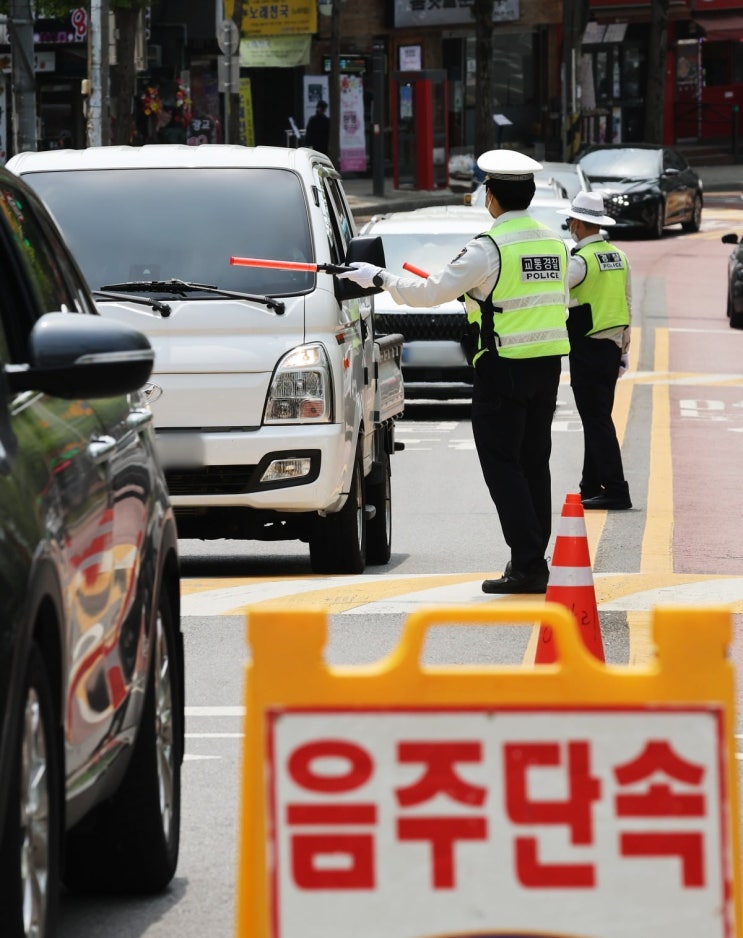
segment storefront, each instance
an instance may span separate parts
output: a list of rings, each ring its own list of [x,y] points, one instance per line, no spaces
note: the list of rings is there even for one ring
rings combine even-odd
[[[37,148],[41,150],[65,147],[85,147],[86,129],[83,107],[82,81],[87,75],[87,55],[88,21],[86,9],[80,7],[61,19],[37,19],[34,23],[34,73],[36,84]],[[12,71],[12,58],[8,25],[4,21],[0,26],[0,67],[2,74],[0,81],[0,162],[4,162],[12,152],[13,98],[11,91]]]

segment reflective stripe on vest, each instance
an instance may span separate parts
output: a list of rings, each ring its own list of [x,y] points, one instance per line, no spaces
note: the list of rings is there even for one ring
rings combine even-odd
[[[566,326],[565,285],[567,273],[567,251],[563,241],[550,229],[528,216],[521,216],[493,227],[488,235],[496,244],[500,252],[501,268],[491,299],[495,309],[493,327],[498,355],[509,358],[531,358],[569,354],[569,344]],[[474,357],[475,362],[487,349],[483,340],[481,307],[473,308],[470,297],[467,307],[469,321],[481,326],[478,352]]]
[[[630,314],[626,296],[628,272],[627,259],[623,252],[607,241],[596,241],[585,245],[574,252],[585,259],[586,265],[586,274],[583,280],[570,290],[571,300],[577,300],[579,305],[586,304],[591,307],[592,325],[588,335],[611,328],[630,325]]]

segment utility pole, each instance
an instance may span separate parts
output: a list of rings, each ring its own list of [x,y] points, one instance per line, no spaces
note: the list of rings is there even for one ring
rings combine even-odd
[[[37,151],[36,107],[33,38],[33,18],[30,0],[10,0],[9,29],[12,58],[13,132],[13,152]]]
[[[562,104],[563,121],[562,138],[563,160],[571,161],[579,154],[581,141],[580,132],[580,100],[579,95],[581,56],[581,43],[588,19],[588,0],[566,0],[563,4],[563,47],[561,84],[563,97]]]
[[[330,73],[329,90],[330,117],[331,121],[330,132],[330,157],[335,167],[340,170],[340,139],[341,103],[340,82],[341,24],[341,0],[332,0],[330,50],[331,69]]]
[[[90,84],[87,115],[87,137],[89,146],[109,145],[110,139],[109,112],[110,108],[109,85],[108,19],[109,15],[109,7],[108,0],[91,0],[90,11],[89,50],[89,68]]]

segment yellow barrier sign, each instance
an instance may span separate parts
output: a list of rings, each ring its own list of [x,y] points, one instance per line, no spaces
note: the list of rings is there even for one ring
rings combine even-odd
[[[725,653],[731,638],[731,614],[725,609],[656,609],[653,628],[658,657],[648,666],[607,666],[585,651],[570,611],[558,604],[497,603],[488,606],[422,611],[407,619],[399,645],[388,658],[369,666],[330,667],[323,659],[328,624],[325,612],[252,612],[248,620],[252,660],[246,672],[246,723],[236,929],[239,938],[613,938],[671,935],[675,938],[742,938],[733,672]],[[553,627],[559,658],[553,665],[430,666],[421,661],[428,633],[436,626],[531,624],[538,620]]]

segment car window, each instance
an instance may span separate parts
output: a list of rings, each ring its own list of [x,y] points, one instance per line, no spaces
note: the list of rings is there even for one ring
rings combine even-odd
[[[4,290],[0,292],[0,366],[12,361],[10,351],[9,344],[5,329],[5,323],[11,321],[10,311],[8,307],[8,293]]]
[[[667,149],[664,152],[664,169],[674,169],[682,171],[686,168],[686,161],[679,153],[673,150]]]
[[[341,263],[345,260],[346,250],[353,233],[353,224],[349,216],[345,202],[341,193],[338,179],[326,172],[320,167],[316,165],[315,170],[321,210],[324,218],[332,262]]]
[[[37,304],[41,312],[64,311],[72,312],[79,308],[77,299],[70,286],[69,278],[63,267],[64,254],[52,230],[34,209],[34,204],[27,194],[10,181],[3,180],[0,184],[0,210],[5,218],[26,270],[28,281],[36,296]]]
[[[471,235],[459,232],[446,233],[407,232],[403,233],[377,232],[373,228],[367,233],[371,235],[381,234],[385,255],[386,268],[395,274],[407,277],[412,275],[402,267],[406,262],[429,273],[438,272],[455,258],[470,239],[474,237],[480,232],[475,223]]]
[[[640,179],[658,177],[660,169],[660,155],[659,151],[651,149],[627,147],[601,149],[590,152],[581,157],[580,164],[586,173],[592,178],[617,179]]]
[[[177,168],[172,167],[30,173],[25,177],[51,208],[91,287],[96,290],[106,285],[136,281],[181,279],[249,293],[283,295],[303,292],[314,289],[315,273],[230,265],[230,257],[314,262],[314,257],[307,206],[301,181],[293,171],[267,168]]]

